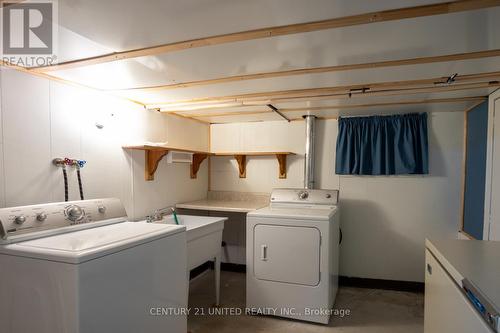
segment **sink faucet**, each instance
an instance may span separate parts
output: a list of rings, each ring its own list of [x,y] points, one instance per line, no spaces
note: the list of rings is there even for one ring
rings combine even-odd
[[[152,213],[154,214],[146,216],[146,222],[151,223],[156,221],[160,221],[164,218],[163,217],[174,213],[175,211],[176,213],[175,207],[167,207],[163,208],[157,209]]]

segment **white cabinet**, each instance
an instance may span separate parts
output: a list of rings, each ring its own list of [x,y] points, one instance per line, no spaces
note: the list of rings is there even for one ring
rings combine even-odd
[[[492,331],[476,311],[460,288],[457,285],[430,252],[426,250],[425,296],[425,308],[424,331],[426,333],[491,333]]]

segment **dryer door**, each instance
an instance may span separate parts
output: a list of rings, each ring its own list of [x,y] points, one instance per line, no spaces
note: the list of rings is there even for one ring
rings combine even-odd
[[[255,225],[254,232],[254,274],[257,279],[313,286],[318,285],[320,280],[320,231],[313,227],[265,225],[264,224]]]

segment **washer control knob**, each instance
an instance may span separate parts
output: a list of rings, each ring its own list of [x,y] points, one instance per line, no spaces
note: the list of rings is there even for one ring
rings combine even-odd
[[[328,199],[331,198],[331,194],[327,193],[326,195],[326,199],[327,197]]]
[[[26,220],[26,217],[23,215],[19,215],[14,218],[14,223],[18,224],[19,225],[23,224]]]
[[[69,220],[74,222],[79,220],[83,218],[84,214],[84,212],[82,208],[76,205],[71,205],[66,208],[66,215]]]
[[[106,211],[106,207],[101,205],[99,206],[98,207],[98,211],[99,213],[104,214]]]
[[[298,193],[299,199],[300,199],[304,200],[308,198],[309,194],[307,191],[302,191]]]
[[[46,220],[47,218],[47,214],[43,212],[36,214],[36,219],[38,222],[42,222]]]

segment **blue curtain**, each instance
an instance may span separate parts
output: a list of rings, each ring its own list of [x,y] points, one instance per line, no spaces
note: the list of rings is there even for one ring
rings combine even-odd
[[[428,148],[427,113],[410,114],[385,116],[339,118],[339,130],[336,148],[336,165],[335,169],[337,174],[372,175],[424,174],[428,174]]]

